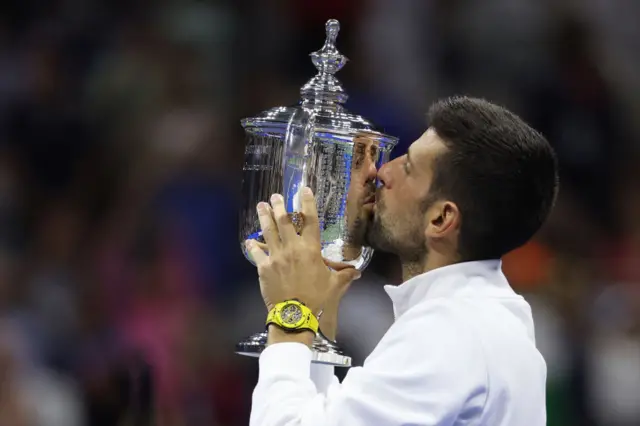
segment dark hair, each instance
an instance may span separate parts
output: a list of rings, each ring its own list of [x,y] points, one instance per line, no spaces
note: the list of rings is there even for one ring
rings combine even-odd
[[[459,246],[459,253],[464,261],[497,258],[524,244],[537,232],[548,217],[558,192],[558,172],[557,159],[553,149],[545,138],[512,112],[484,100],[466,97],[453,97],[436,102],[430,109],[428,115],[429,125],[443,141],[448,149],[435,162],[431,195],[456,202],[462,216]]]

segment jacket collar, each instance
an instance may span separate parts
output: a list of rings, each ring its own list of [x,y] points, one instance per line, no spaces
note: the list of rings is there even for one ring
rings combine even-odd
[[[464,262],[437,268],[414,277],[398,286],[386,285],[384,289],[392,300],[395,317],[399,317],[409,309],[425,299],[463,297],[512,297],[516,296],[503,273],[501,260],[489,260]]]

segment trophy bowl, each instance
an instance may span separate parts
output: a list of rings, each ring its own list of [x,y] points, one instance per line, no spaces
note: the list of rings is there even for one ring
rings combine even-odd
[[[253,263],[245,247],[245,241],[251,239],[264,243],[256,208],[258,202],[267,201],[273,193],[282,194],[294,225],[302,226],[304,218],[300,212],[301,190],[306,186],[310,187],[315,195],[318,211],[323,257],[331,261],[350,264],[359,270],[365,269],[373,256],[373,249],[367,246],[365,240],[366,227],[373,213],[377,182],[376,171],[389,160],[390,153],[399,139],[384,133],[363,117],[349,113],[343,106],[348,97],[334,74],[344,66],[347,60],[335,47],[340,24],[335,19],[326,22],[326,40],[322,49],[311,54],[312,61],[319,72],[301,88],[301,99],[295,106],[269,108],[257,116],[241,120],[246,136],[242,187],[243,201],[240,212],[239,225],[240,246],[246,258]],[[336,343],[326,338],[320,330],[314,342],[312,362],[340,366],[351,366],[351,358],[343,353]],[[266,331],[252,336],[236,345],[236,354],[257,357],[265,347],[267,338]]]

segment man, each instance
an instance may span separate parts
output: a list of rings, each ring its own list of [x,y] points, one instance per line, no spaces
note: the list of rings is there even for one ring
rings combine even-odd
[[[299,235],[293,229],[279,194],[257,207],[269,254],[254,243],[247,243],[258,268],[262,295],[269,311],[269,344],[261,355],[259,379],[254,392],[250,425],[360,426],[413,425],[439,425],[541,426],[546,424],[545,403],[546,364],[535,346],[533,321],[528,303],[511,289],[501,270],[501,256],[527,242],[538,231],[550,212],[557,193],[557,160],[547,140],[511,112],[483,100],[456,96],[436,103],[429,111],[429,129],[409,147],[407,154],[383,166],[377,173],[379,184],[367,231],[367,240],[375,249],[395,253],[402,262],[404,284],[386,289],[393,302],[396,320],[362,367],[353,367],[339,384],[330,367],[309,364],[317,316],[322,310],[321,327],[325,334],[335,333],[337,304],[358,271],[348,267],[327,268],[320,252],[320,234],[314,198],[309,189],[303,192],[302,209],[306,221]]]

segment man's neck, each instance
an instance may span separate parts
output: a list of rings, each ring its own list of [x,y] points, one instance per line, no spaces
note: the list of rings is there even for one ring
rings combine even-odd
[[[402,282],[405,282],[416,276],[421,274],[425,271],[421,262],[409,262],[401,261],[402,275]]]
[[[401,260],[402,274],[402,281],[405,282],[419,275],[435,269],[456,263],[456,260],[448,259],[436,253],[428,255],[425,259],[418,261],[414,260],[410,261]]]

